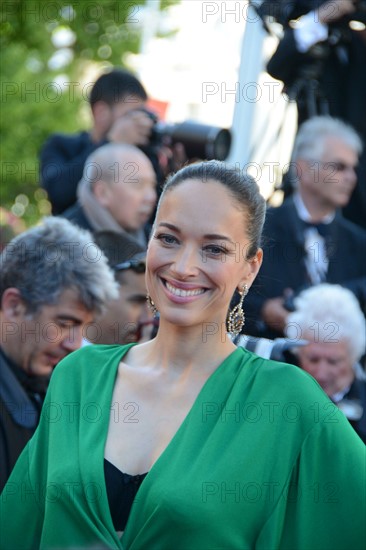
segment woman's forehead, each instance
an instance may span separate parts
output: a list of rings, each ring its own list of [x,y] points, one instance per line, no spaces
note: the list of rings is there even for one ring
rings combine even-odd
[[[231,240],[236,240],[245,238],[247,228],[246,217],[229,192],[222,184],[215,182],[203,182],[192,180],[187,180],[167,192],[162,201],[156,217],[155,227],[171,225],[188,232],[192,231],[204,234],[218,234],[230,236]]]
[[[205,204],[216,205],[218,210],[224,210],[231,207],[241,211],[241,206],[228,187],[216,180],[210,179],[204,181],[197,179],[188,179],[167,190],[162,198],[161,206],[168,200],[176,208],[181,208],[184,206],[190,208],[192,204],[200,204],[203,208]]]

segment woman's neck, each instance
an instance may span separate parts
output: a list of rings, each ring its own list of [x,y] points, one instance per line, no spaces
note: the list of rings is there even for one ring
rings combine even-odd
[[[135,348],[135,354],[132,348],[131,360],[138,362],[142,361],[159,370],[170,371],[173,376],[178,376],[195,372],[197,370],[201,373],[206,372],[209,376],[221,364],[224,359],[236,349],[225,329],[221,331],[213,329],[214,325],[205,331],[200,327],[178,327],[162,323],[156,336],[153,340]]]

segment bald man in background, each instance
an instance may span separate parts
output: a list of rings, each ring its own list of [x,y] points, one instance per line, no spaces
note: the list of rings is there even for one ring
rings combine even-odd
[[[82,178],[77,188],[78,201],[61,215],[78,226],[88,229],[93,232],[109,230],[127,234],[145,248],[147,244],[150,229],[149,220],[155,208],[157,199],[155,171],[149,158],[138,148],[132,145],[115,143],[102,146],[95,150],[86,160]]]

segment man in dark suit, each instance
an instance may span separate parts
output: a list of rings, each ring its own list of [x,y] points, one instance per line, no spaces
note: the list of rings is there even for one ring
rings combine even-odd
[[[342,217],[339,209],[346,205],[356,184],[355,168],[362,149],[361,141],[353,129],[341,121],[330,117],[321,116],[311,118],[300,127],[295,143],[292,165],[294,192],[279,208],[269,208],[264,229],[264,256],[260,272],[246,299],[246,333],[255,336],[273,338],[282,336],[291,306],[291,298],[304,288],[324,282],[337,283],[352,290],[356,295],[364,312],[366,311],[366,231]]]
[[[284,21],[284,34],[267,65],[268,74],[284,83],[284,92],[297,103],[299,125],[310,117],[322,114],[327,114],[339,118],[352,125],[365,141],[366,135],[366,30],[349,22],[353,19],[365,22],[366,18],[365,2],[349,0],[298,0],[287,6],[287,21]],[[366,228],[366,151],[363,152],[358,169],[358,183],[348,204],[344,210],[345,216]],[[289,23],[292,19],[297,19],[295,24]]]

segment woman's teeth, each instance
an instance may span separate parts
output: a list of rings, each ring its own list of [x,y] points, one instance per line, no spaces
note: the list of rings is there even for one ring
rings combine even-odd
[[[184,290],[171,285],[167,282],[166,281],[166,286],[169,291],[173,294],[177,296],[183,297],[187,297],[199,295],[204,293],[206,289],[199,288],[201,289]]]

